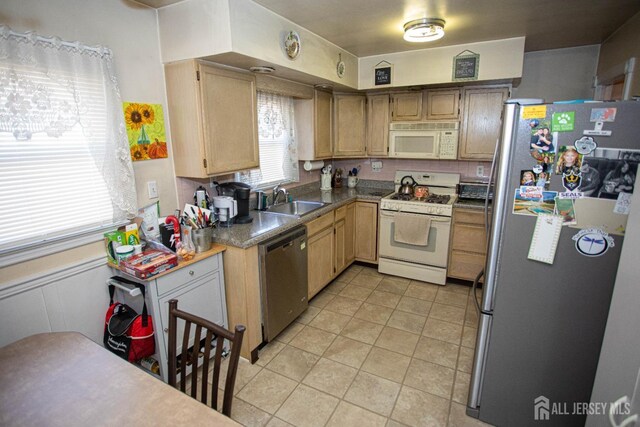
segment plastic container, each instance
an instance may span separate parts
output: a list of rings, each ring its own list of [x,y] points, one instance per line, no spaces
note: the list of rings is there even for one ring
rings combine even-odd
[[[126,260],[134,254],[134,246],[130,245],[123,245],[116,248],[115,247],[116,259],[119,264],[122,260]]]

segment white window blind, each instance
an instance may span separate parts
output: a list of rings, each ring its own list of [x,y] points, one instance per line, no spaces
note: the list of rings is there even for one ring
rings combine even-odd
[[[0,26],[0,254],[113,226],[136,211],[135,187],[120,98],[111,62],[109,49],[88,47],[37,36],[32,33],[17,33],[4,26]]]
[[[258,92],[258,127],[260,168],[243,172],[236,174],[236,180],[249,184],[254,188],[260,188],[288,182],[297,182],[299,178],[297,146],[294,131],[294,115],[293,98],[264,92]]]

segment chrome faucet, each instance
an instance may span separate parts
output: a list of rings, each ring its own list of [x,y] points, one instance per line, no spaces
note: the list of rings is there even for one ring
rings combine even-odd
[[[273,189],[272,196],[272,205],[274,206],[278,204],[278,198],[281,193],[284,195],[284,202],[287,202],[289,192],[284,188],[280,188],[280,185],[276,185]]]

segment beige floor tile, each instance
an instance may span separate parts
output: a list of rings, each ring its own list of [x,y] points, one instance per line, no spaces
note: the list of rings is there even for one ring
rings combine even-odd
[[[407,425],[394,420],[389,418],[387,421],[386,427],[407,427]]]
[[[371,294],[365,302],[378,305],[394,309],[398,304],[401,298],[401,296],[397,294],[375,290]]]
[[[430,318],[432,318],[445,321],[462,325],[464,322],[465,312],[464,308],[443,304],[437,303],[433,303],[429,315]]]
[[[356,274],[360,272],[364,269],[364,266],[356,264],[352,264],[347,270]]]
[[[400,389],[400,385],[396,383],[365,372],[359,372],[357,376],[345,396],[344,400],[385,416],[389,416],[392,410],[397,396]]]
[[[335,281],[338,281],[344,283],[348,283],[354,278],[357,276],[358,272],[347,269],[336,278]]]
[[[462,332],[462,326],[440,320],[428,318],[423,329],[422,335],[432,338],[437,339],[455,344],[459,344]]]
[[[308,306],[307,310],[299,316],[295,321],[306,325],[307,324],[319,313],[320,313],[321,309],[313,306]]]
[[[413,427],[441,427],[447,425],[447,420],[449,405],[449,400],[426,393],[409,387],[403,386],[392,414],[391,418]]]
[[[252,405],[273,415],[296,387],[298,383],[283,376],[268,370],[264,369],[259,373],[239,392],[237,397]]]
[[[466,285],[462,284],[452,283],[448,283],[444,288],[445,290],[458,293],[465,295],[469,295],[469,294],[471,290],[471,286]]]
[[[324,357],[331,359],[355,368],[360,368],[372,347],[371,345],[350,339],[342,336],[338,336],[324,354]]]
[[[290,341],[289,345],[293,346],[305,351],[318,355],[322,355],[327,348],[331,345],[336,336],[336,335],[313,327],[307,326]]]
[[[274,416],[274,418],[273,416],[269,422],[268,421],[267,427],[293,427],[292,425]]]
[[[466,414],[466,405],[461,404],[452,402],[450,411],[449,420],[449,427],[489,427],[491,426],[480,421],[467,415]]]
[[[355,285],[359,286],[364,287],[371,290],[375,289],[380,283],[384,277],[371,275],[369,274],[365,274],[362,272],[350,281],[349,285]]]
[[[289,342],[303,329],[304,329],[305,325],[297,322],[293,322],[293,323],[280,333],[276,336],[275,340],[279,341],[285,344]]]
[[[309,301],[309,305],[313,306],[317,308],[324,308],[331,300],[335,298],[335,294],[324,291],[321,291],[320,293],[315,296]]]
[[[362,304],[362,301],[351,299],[353,298],[346,298],[338,295],[324,307],[326,308],[324,309],[350,316],[354,315]]]
[[[347,286],[340,292],[339,296],[351,298],[362,301],[365,301],[372,292],[374,290],[357,285],[354,285],[353,280],[352,283]]]
[[[468,304],[465,317],[465,325],[476,327],[478,326],[479,319],[478,314],[474,306],[469,306]]]
[[[357,373],[357,369],[347,366],[329,359],[322,358],[318,362],[304,379],[303,383],[314,388],[332,395],[339,398],[342,398],[351,384]]]
[[[385,325],[394,310],[390,308],[377,305],[371,304],[365,302],[356,313],[353,317],[363,320],[365,320],[383,325]]]
[[[405,385],[436,395],[448,399],[450,398],[453,386],[455,370],[443,366],[413,358],[409,366],[404,382]]]
[[[446,288],[439,289],[435,299],[435,302],[463,307],[464,308],[467,304],[468,296],[464,294],[446,290]]]
[[[415,314],[423,316],[428,316],[432,303],[431,301],[417,299],[412,297],[403,296],[400,300],[396,308],[398,310]]]
[[[302,380],[320,358],[319,356],[312,354],[291,346],[288,346],[280,352],[265,368],[285,376],[298,382]]]
[[[326,310],[322,310],[309,324],[309,326],[315,327],[332,333],[339,334],[342,329],[344,328],[351,318],[352,317],[346,315],[333,312]]]
[[[364,267],[363,265],[362,271],[361,269],[360,274],[383,278],[386,277],[390,277],[387,275],[385,275],[379,272],[378,271],[376,266],[376,268],[370,267]]]
[[[347,282],[335,280],[333,282],[328,285],[325,289],[326,292],[330,293],[337,294],[343,289],[347,286],[348,282]]]
[[[407,289],[409,285],[410,281],[409,279],[390,277],[385,277],[380,283],[376,289],[376,290],[381,291],[388,292],[400,295],[403,295]]]
[[[331,416],[339,401],[337,398],[331,396],[300,384],[277,412],[276,416],[298,427],[319,427],[324,426]]]
[[[254,426],[259,427],[267,425],[271,417],[271,414],[261,410],[239,399],[234,399],[231,412],[231,418],[237,422],[245,426]]]
[[[466,326],[465,327],[462,336],[462,346],[470,348],[475,348],[477,335],[477,328]]]
[[[259,351],[259,359],[255,364],[259,366],[264,366],[268,363],[287,345],[277,340],[275,340],[270,342],[264,347]]]
[[[369,354],[361,368],[362,371],[370,373],[398,383],[402,383],[405,374],[410,362],[410,357],[404,356],[382,348],[374,347]]]
[[[236,394],[259,373],[262,367],[256,364],[252,364],[247,360],[241,357],[239,360],[234,389],[234,394]],[[227,373],[228,363],[228,358],[222,362],[219,376],[218,387],[223,390],[224,390],[226,386],[225,382]],[[212,383],[213,371],[213,361],[211,361],[207,382]]]
[[[422,336],[419,341],[415,351],[413,357],[426,361],[435,363],[450,368],[455,369],[458,356],[459,346],[457,345],[434,339],[428,337]]]
[[[412,356],[419,338],[419,335],[390,327],[384,327],[375,343],[375,347],[379,347],[409,356]]]
[[[387,327],[388,326],[414,333],[419,334],[421,333],[425,323],[426,317],[418,315],[397,310],[395,310],[390,317],[387,323]]]
[[[459,371],[457,371],[454,383],[454,387],[453,391],[452,400],[465,405],[467,401],[470,379],[470,374]]]
[[[472,373],[473,360],[475,351],[471,348],[464,347],[460,347],[460,353],[459,355],[457,369],[464,372],[468,373]]]
[[[412,281],[405,292],[405,296],[431,301],[435,300],[437,292],[441,286],[418,281]]]
[[[333,415],[326,426],[329,427],[384,427],[387,420],[386,418],[341,400]]]
[[[383,328],[383,326],[362,320],[353,318],[342,331],[340,335],[350,338],[369,344],[373,344],[375,342]]]

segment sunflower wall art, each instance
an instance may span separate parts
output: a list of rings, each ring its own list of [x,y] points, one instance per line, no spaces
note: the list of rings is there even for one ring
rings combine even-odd
[[[148,104],[124,102],[123,107],[131,157],[133,161],[166,158],[168,157],[162,106],[159,104]]]

